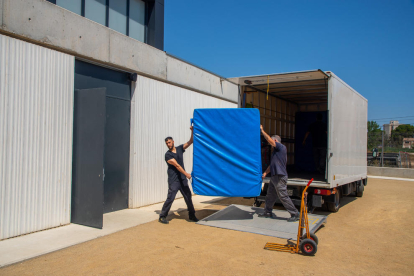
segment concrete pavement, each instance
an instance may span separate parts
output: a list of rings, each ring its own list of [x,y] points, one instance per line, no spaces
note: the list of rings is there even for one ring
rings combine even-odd
[[[0,241],[0,267],[23,261],[29,259],[74,245],[117,232],[132,227],[152,221],[157,220],[163,203],[159,203],[150,206],[133,209],[127,209],[105,214],[103,217],[103,230],[75,224],[71,224],[55,228],[21,236]],[[219,197],[193,196],[193,202],[196,210],[202,209],[214,202],[223,198]],[[170,214],[187,208],[183,198],[181,198],[174,201]]]

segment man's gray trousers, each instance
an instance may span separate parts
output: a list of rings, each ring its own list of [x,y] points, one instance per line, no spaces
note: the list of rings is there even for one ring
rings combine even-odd
[[[294,205],[288,194],[287,189],[287,176],[277,175],[272,176],[269,184],[265,201],[265,212],[271,213],[278,196],[284,207],[292,216],[297,214],[299,212]]]

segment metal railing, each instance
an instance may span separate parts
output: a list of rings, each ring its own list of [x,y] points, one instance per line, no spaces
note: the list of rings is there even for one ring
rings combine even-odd
[[[393,133],[389,135],[382,131],[368,133],[367,150],[367,165],[370,166],[392,167],[407,168],[413,168],[414,164],[414,140],[413,133]]]

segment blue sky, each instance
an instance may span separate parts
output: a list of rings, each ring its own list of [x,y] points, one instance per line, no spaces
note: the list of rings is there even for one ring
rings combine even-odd
[[[414,123],[414,0],[375,1],[361,0],[332,1],[310,0],[288,0],[284,1],[272,0],[165,0],[165,51],[225,77],[232,77],[317,69],[333,72],[369,100],[368,119],[387,118],[376,122],[383,124],[396,117],[401,123]],[[411,118],[397,118],[411,116]]]

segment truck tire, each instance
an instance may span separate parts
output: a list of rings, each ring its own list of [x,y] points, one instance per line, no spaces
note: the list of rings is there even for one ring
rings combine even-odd
[[[335,195],[335,201],[333,202],[326,202],[328,210],[328,211],[333,212],[338,212],[338,211],[340,207],[340,190],[338,189]]]
[[[314,240],[309,239],[305,239],[301,241],[299,247],[301,251],[304,255],[311,256],[315,255],[317,251],[317,245]]]
[[[357,197],[362,197],[363,195],[364,190],[364,186],[361,181],[360,183],[358,183],[356,194]]]
[[[310,233],[310,239],[314,241],[315,241],[316,244],[318,244],[318,238],[314,233]],[[307,234],[305,233],[304,235],[303,233],[302,240],[307,239]]]

